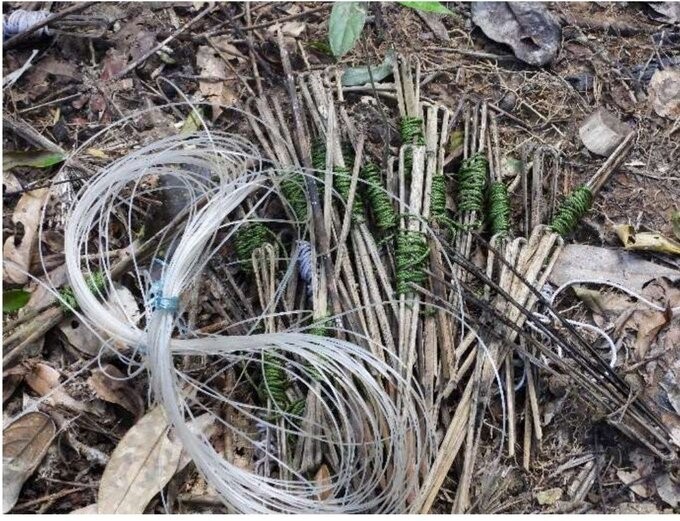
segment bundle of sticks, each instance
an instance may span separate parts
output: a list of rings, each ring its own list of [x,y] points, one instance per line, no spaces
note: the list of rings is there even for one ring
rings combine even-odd
[[[666,459],[675,453],[670,436],[653,407],[638,397],[569,322],[541,294],[564,243],[564,237],[570,234],[612,172],[622,163],[633,142],[634,133],[630,133],[586,185],[578,188],[558,206],[554,196],[561,163],[553,148],[537,146],[529,167],[507,179],[503,176],[502,154],[496,114],[485,103],[463,100],[456,110],[420,99],[420,74],[418,61],[401,58],[394,67],[392,84],[366,85],[365,90],[395,101],[391,115],[399,122],[401,145],[386,158],[369,154],[363,132],[349,115],[351,103],[345,97],[337,69],[308,73],[294,81],[289,70],[288,89],[296,123],[292,131],[287,130],[285,112],[276,99],[258,99],[253,103],[269,130],[250,119],[262,145],[280,164],[295,167],[312,165],[324,182],[318,208],[310,195],[314,234],[312,264],[317,267],[319,298],[313,299],[317,318],[331,311],[343,319],[343,330],[356,331],[395,352],[409,377],[423,390],[429,412],[444,434],[433,465],[423,470],[423,486],[409,504],[409,511],[425,513],[431,508],[449,471],[457,483],[453,512],[467,512],[472,506],[480,445],[495,437],[499,457],[521,451],[524,467],[530,468],[532,446],[543,438],[536,384],[542,374],[561,373],[582,389],[582,400],[609,419],[614,426]],[[524,204],[524,229],[512,228],[510,194],[521,191]],[[460,160],[446,156],[451,132],[463,132],[463,151]],[[522,401],[519,415],[515,372],[518,358],[522,360]],[[488,418],[493,400],[501,400],[503,419]],[[314,164],[314,143],[321,143],[326,156]],[[345,206],[330,204],[336,190]],[[524,422],[523,434],[517,435],[520,417]],[[386,196],[390,207],[388,212],[379,196]],[[504,436],[495,436],[489,422]]]

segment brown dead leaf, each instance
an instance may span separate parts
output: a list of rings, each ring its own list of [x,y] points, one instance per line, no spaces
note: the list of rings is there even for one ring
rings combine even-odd
[[[306,29],[306,23],[299,21],[291,21],[287,22],[280,26],[284,36],[295,38],[299,37]],[[268,32],[272,35],[277,35],[279,26],[275,25],[268,28]]]
[[[28,273],[34,250],[37,244],[38,234],[38,228],[40,220],[42,207],[49,196],[49,189],[45,188],[26,192],[19,200],[13,214],[12,219],[16,226],[23,231],[23,237],[9,236],[4,243],[3,256],[3,280],[7,283],[19,284],[23,285],[28,282]]]
[[[572,288],[577,297],[585,303],[593,312],[606,317],[613,315],[617,315],[631,306],[633,301],[625,294],[614,292],[603,292],[599,290],[590,289],[583,286],[574,285]]]
[[[50,403],[55,406],[62,406],[68,409],[78,412],[95,412],[92,407],[77,401],[67,394],[59,382],[60,378],[60,373],[55,369],[43,363],[38,363],[32,367],[25,377],[26,382],[35,392],[44,397],[47,397],[46,403]]]
[[[65,318],[57,327],[71,346],[79,352],[95,357],[100,351],[102,344],[101,338],[106,337],[104,333],[99,332],[99,336],[84,324],[76,317]],[[117,285],[109,293],[105,305],[114,317],[137,324],[141,320],[142,314],[134,296],[125,286]],[[119,342],[113,341],[113,347],[123,346]]]
[[[3,430],[3,513],[6,513],[13,508],[17,501],[24,483],[33,473],[44,457],[56,433],[56,428],[51,418],[44,414],[37,412],[30,412],[17,419]]]
[[[128,63],[128,59],[126,55],[114,48],[110,48],[107,52],[102,62],[100,78],[103,82],[109,81],[124,69]]]
[[[80,74],[76,63],[65,60],[61,60],[53,56],[48,56],[36,64],[25,76],[28,94],[30,99],[37,99],[55,87],[60,87],[73,81],[80,79]]]
[[[226,79],[233,75],[220,55],[216,50],[209,46],[200,46],[196,57],[197,63],[201,76],[208,78],[212,81],[199,81],[199,88],[201,92],[211,104],[213,108],[213,121],[217,118],[222,110],[220,105],[231,105],[236,101],[237,97],[232,88],[234,82]]]
[[[228,59],[237,63],[247,60],[247,57],[240,52],[235,46],[230,43],[232,39],[231,37],[225,35],[211,38],[210,40],[212,44],[225,54]]]
[[[618,505],[612,513],[615,514],[659,514],[660,512],[652,502],[641,503],[625,502]]]
[[[636,339],[634,345],[634,350],[639,360],[643,360],[650,346],[657,336],[660,331],[668,322],[668,318],[665,313],[657,310],[644,309],[635,311],[627,325],[637,330]]]
[[[662,413],[661,416],[662,421],[668,430],[670,434],[670,439],[675,445],[680,450],[680,415],[673,413]]]
[[[161,407],[156,407],[139,420],[126,434],[115,449],[101,479],[98,495],[98,513],[139,514],[143,513],[151,499],[167,484],[174,474],[186,466],[191,459],[182,455],[182,445],[178,439],[171,439],[167,433],[168,429],[167,420]],[[208,436],[215,423],[214,416],[206,414],[198,417],[188,424],[189,429],[195,432],[202,431]]]
[[[130,290],[123,286],[116,284],[113,289],[109,294],[106,302],[106,306],[114,317],[133,324],[138,324],[142,317],[142,313],[136,299]]]
[[[92,376],[88,379],[88,383],[98,397],[103,400],[108,402],[117,404],[129,411],[136,419],[140,418],[144,411],[144,401],[138,392],[115,366],[107,364],[101,368],[92,372]]]
[[[26,370],[22,365],[8,370],[3,373],[2,391],[3,393],[3,404],[11,397],[21,382],[23,381]]]
[[[651,103],[656,113],[660,116],[669,118],[673,120],[680,117],[680,69],[669,68],[657,70],[652,77],[649,86],[649,95]]]
[[[323,502],[329,498],[331,494],[330,484],[330,473],[328,468],[326,464],[322,464],[319,468],[315,476],[315,482],[318,487],[324,487],[321,493],[318,497],[318,500]]]
[[[162,407],[156,407],[139,420],[123,437],[114,451],[101,479],[98,494],[97,506],[99,514],[142,514],[150,501],[167,483],[175,473],[180,459],[181,446],[178,442],[172,443],[166,436],[168,426]]]
[[[102,343],[98,336],[85,325],[77,317],[73,316],[65,319],[57,326],[59,330],[70,346],[79,352],[94,357],[99,353]]]

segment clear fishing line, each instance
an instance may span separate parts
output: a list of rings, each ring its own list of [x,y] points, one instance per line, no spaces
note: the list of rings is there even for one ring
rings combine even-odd
[[[160,402],[183,445],[210,484],[235,511],[252,513],[277,512],[405,512],[407,498],[418,491],[420,478],[410,467],[411,457],[425,465],[433,456],[433,433],[420,392],[401,378],[396,357],[383,348],[383,361],[356,344],[332,338],[287,332],[241,336],[204,335],[189,331],[181,339],[176,334],[183,296],[205,267],[209,259],[230,241],[266,199],[277,196],[273,181],[282,175],[266,167],[254,148],[236,136],[201,133],[166,138],[135,151],[108,166],[85,184],[69,213],[65,234],[65,254],[69,281],[86,320],[114,341],[145,352],[147,369],[156,401]],[[330,477],[320,482],[265,447],[265,452],[279,471],[273,476],[261,476],[224,459],[204,436],[191,431],[186,423],[206,409],[241,441],[255,447],[258,435],[217,416],[214,408],[227,407],[292,444],[319,443],[331,461]],[[178,367],[178,360],[195,355],[213,360],[217,367],[263,370],[265,356],[276,358],[301,395],[314,394],[321,408],[322,423],[276,408],[274,419],[269,408],[229,397]],[[133,209],[135,201],[158,195],[158,179],[164,175],[180,179],[189,195],[187,218],[182,229],[168,230],[168,240],[147,259],[136,258]],[[143,296],[146,307],[140,327],[127,317],[114,314],[101,300],[113,288],[111,242],[121,221],[127,227],[132,274],[145,296],[153,291],[142,272],[163,257],[153,299]],[[244,219],[229,220],[231,215],[247,201],[255,201]],[[93,292],[88,280],[99,270],[103,273],[104,287]],[[283,277],[289,280],[296,272],[295,252]],[[94,253],[98,262],[84,256]],[[209,176],[200,176],[196,172],[209,171]],[[279,299],[284,283],[276,292]]]

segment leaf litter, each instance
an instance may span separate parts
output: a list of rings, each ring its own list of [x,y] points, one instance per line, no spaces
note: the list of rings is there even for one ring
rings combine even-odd
[[[121,18],[125,19],[134,18],[134,23],[129,29],[129,33],[125,43],[118,43],[117,50],[126,57],[126,63],[131,57],[141,55],[141,51],[149,48],[154,43],[149,35],[160,41],[164,34],[158,34],[158,30],[162,31],[167,28],[151,23],[157,21],[164,12],[164,8],[152,10],[144,7],[141,12],[123,12]],[[467,64],[454,64],[457,76],[446,77],[447,85],[447,89],[457,89],[459,86],[464,87],[466,83],[474,82],[474,89],[494,89],[490,96],[502,95],[509,84],[507,81],[508,71],[499,66],[489,68],[489,66],[486,62],[477,60],[473,67],[469,67],[469,62]],[[84,70],[88,65],[89,55],[90,51],[84,45],[82,48],[84,59],[77,65],[79,69],[74,78],[69,74],[73,74],[75,65],[71,55],[79,59],[79,54],[73,51],[66,61],[70,66],[65,67],[59,63],[64,61],[61,55],[67,55],[63,49],[58,49],[63,42],[59,42],[53,46],[59,53],[57,60],[43,63],[43,70],[53,67],[53,70],[56,74],[49,76],[50,72],[41,78],[37,75],[33,77],[38,79],[41,85],[36,85],[33,89],[27,79],[28,74],[19,81],[18,85],[30,95],[31,99],[39,100],[43,93],[47,92],[50,86],[49,81],[56,78],[55,85],[62,85],[73,84],[80,81],[81,70]],[[516,91],[520,94],[520,99],[532,104],[532,106],[540,110],[548,108],[549,118],[557,118],[557,126],[561,129],[565,128],[560,126],[559,118],[564,116],[560,111],[560,102],[549,105],[550,96],[548,93],[545,102],[538,93],[549,84],[542,84],[537,79],[534,83],[529,77],[524,77],[524,82],[521,88]],[[186,46],[191,49],[191,59],[178,59],[178,64],[177,69],[167,68],[164,71],[171,71],[175,80],[182,75],[188,76],[195,75],[202,75],[202,71],[197,67],[196,60],[196,48],[199,46],[197,42],[192,42],[189,38],[180,42],[171,42],[174,52],[173,56],[176,56],[183,51],[182,47]],[[600,298],[598,304],[600,312],[596,312],[596,314],[603,313],[600,317],[603,321],[600,323],[605,324],[605,314],[607,323],[616,321],[617,317],[621,317],[623,312],[632,307],[627,305],[632,300],[622,297],[627,301],[616,305],[612,302],[614,292],[604,291],[604,299]],[[662,346],[670,353],[672,347],[677,346],[677,335],[675,343],[672,340],[672,332],[677,330],[677,325],[672,322],[665,327],[661,327],[656,333],[656,337],[652,337],[653,331],[649,333],[650,343],[647,349],[647,355],[651,357],[655,356],[655,350]],[[68,114],[62,115],[71,126],[68,128],[80,139],[79,132],[87,132],[92,130],[87,125],[95,125],[93,128],[97,127],[94,119],[89,119],[84,126],[76,121],[84,121],[89,117],[88,112],[91,108],[86,104],[77,109],[70,117]],[[310,21],[306,23],[306,27],[298,35],[311,38],[316,38],[317,40],[324,39],[326,34],[325,30],[328,18],[327,11],[325,16],[319,16],[315,22],[311,16]],[[584,94],[589,104],[596,103],[609,103],[608,98],[608,82],[611,79],[600,75],[597,79],[596,85],[598,90],[591,89],[593,93],[587,92]],[[64,356],[64,350],[55,347],[55,343],[58,347],[58,342],[49,337],[44,353],[39,354],[45,357],[44,361],[48,363],[50,368],[61,367],[60,362],[57,362],[59,356]],[[369,57],[363,56],[362,51],[356,54],[347,53],[348,60],[354,65],[360,66],[367,63],[379,63],[381,58],[386,55],[385,53],[386,47],[379,48],[376,46],[376,54]],[[480,46],[480,42],[483,42],[483,35],[479,35],[470,36],[467,27],[462,30],[457,28],[456,30],[461,32],[465,31],[465,35],[462,39],[452,31],[454,42],[462,48],[466,48],[474,43],[478,50]],[[10,390],[27,389],[29,393],[31,388],[24,382],[22,374],[19,372],[14,374],[8,374],[4,375],[5,385],[4,390]],[[152,71],[159,65],[161,60],[157,55],[148,59],[146,63],[139,67],[137,74],[156,91],[158,87],[151,82],[147,82],[147,78],[145,75]],[[232,63],[248,63],[248,58],[249,48],[243,43],[238,41],[238,37],[232,38],[225,38],[225,42],[234,42],[229,44],[244,57],[232,61]],[[97,48],[91,52],[98,54],[96,58],[100,60],[98,65],[103,68],[106,67],[107,71],[102,77],[112,74],[121,69],[120,64],[118,63],[102,61],[104,50]],[[570,61],[569,55],[566,50],[562,50],[559,61],[555,65],[557,75],[562,73],[562,67],[576,67],[579,65],[578,60]],[[630,336],[626,342],[636,340],[639,331],[632,315],[626,319],[625,330]],[[412,26],[405,25],[407,33],[413,34],[413,41],[418,45],[428,46],[432,43],[424,39],[420,39],[420,34],[413,32]],[[630,506],[626,504],[621,505],[621,510],[625,510],[626,508],[635,509],[662,511],[663,505],[659,503],[658,508],[653,505],[641,506],[638,504],[634,506]],[[273,71],[269,76],[264,65],[260,64],[264,71],[262,74],[266,86],[268,81],[277,81],[277,76],[278,72],[275,65]],[[608,38],[605,31],[600,32],[594,31],[587,31],[588,37],[592,40],[600,41]],[[266,13],[268,9],[265,5],[265,9],[259,12],[255,12],[256,17],[255,24],[260,23],[260,13],[265,12],[264,20],[271,19],[275,19],[281,14],[274,13],[270,14]],[[193,87],[188,92],[196,91],[195,95],[200,98],[201,94],[207,98],[218,99],[213,95],[205,95],[200,87],[196,90],[196,85],[198,85],[198,80],[189,84]],[[57,381],[60,386],[63,381],[71,376],[70,370],[66,369],[61,369],[57,372],[59,377]],[[676,375],[678,373],[672,373],[663,362],[664,358],[660,358],[647,363],[647,365],[657,363],[663,369],[664,374],[669,373]],[[282,8],[279,13],[287,13],[291,14],[303,11],[305,7],[301,5],[294,5],[293,8],[286,10]],[[314,55],[310,52],[308,57],[314,66],[320,63],[325,66],[328,62],[324,62],[325,58],[322,57],[320,61],[314,61],[319,60],[318,55]],[[268,29],[254,32],[256,40],[255,50],[256,54],[256,58],[259,58],[258,47],[259,43],[257,41],[260,35],[269,33]],[[392,22],[394,9],[389,6],[386,10],[388,17],[388,23],[393,23],[395,28],[402,30],[401,24],[397,25]],[[239,462],[245,468],[249,467],[251,459],[246,453]],[[565,148],[564,153],[567,155],[574,153],[572,144],[565,140],[564,144]],[[572,34],[567,34],[565,40],[569,40],[570,45],[582,45],[575,42],[579,39]],[[31,119],[38,128],[46,128],[46,136],[50,131],[50,127],[43,127],[42,120],[36,118],[35,120]],[[618,174],[619,178],[624,182],[628,179],[631,173],[624,170]],[[379,24],[380,20],[376,21],[368,20],[366,26],[373,30],[375,25]],[[92,502],[94,498],[90,496],[85,498],[81,503],[76,503],[78,506],[87,504]],[[138,82],[138,78],[135,76],[135,86],[140,86],[139,91],[135,91],[134,95],[142,95],[143,89]],[[86,359],[94,355],[95,351],[94,349],[87,352],[84,351],[81,353]],[[126,26],[127,21],[123,20],[122,22],[116,22],[116,31]],[[118,443],[119,434],[116,434],[108,446],[109,448]],[[670,395],[668,389],[672,389],[673,382],[670,378],[665,386],[665,391]],[[535,75],[538,78],[542,78],[542,71],[538,70],[532,70],[531,75]],[[300,28],[300,24],[296,27],[288,27],[290,34],[294,34]],[[588,9],[594,10],[598,14],[603,10],[600,6],[592,6]],[[63,503],[68,506],[60,506],[57,502],[57,508],[63,511],[68,509],[69,503]],[[577,161],[582,161],[589,162],[582,155],[576,155]],[[32,296],[38,293],[41,288],[31,288]],[[119,98],[114,101],[124,107],[124,101]],[[665,52],[664,46],[659,46],[658,51],[663,55]],[[25,114],[27,118],[42,111],[37,111],[33,113],[29,112]],[[653,168],[654,160],[651,156],[650,171],[654,172]],[[499,80],[485,82],[484,79],[492,77]],[[116,429],[116,433],[123,433],[126,427],[120,429]],[[604,210],[600,212],[606,215],[611,206]],[[430,60],[433,58],[426,51],[424,54]],[[26,405],[31,407],[32,401],[27,399]],[[531,110],[525,106],[522,106],[521,110],[526,111]],[[635,218],[635,214],[631,214],[631,220],[628,222],[633,222]],[[139,44],[132,48],[135,40],[139,40]],[[560,89],[553,89],[553,93],[561,93]],[[647,272],[643,270],[641,276],[646,278]],[[591,294],[593,300],[598,300],[597,295]],[[489,75],[481,73],[486,67]],[[528,479],[536,479],[533,475],[528,474]],[[21,393],[15,393],[15,401],[21,401],[16,395]],[[398,15],[399,18],[405,18],[401,11]],[[68,358],[63,367],[68,367],[69,360]],[[52,121],[52,112],[49,118],[44,121]],[[178,12],[182,13],[182,7],[176,8]],[[451,24],[446,20],[446,25],[451,29]],[[552,10],[560,11],[564,8],[560,7]],[[72,43],[69,43],[75,49],[79,48]],[[17,93],[18,95],[17,100],[21,100],[21,94]],[[66,395],[73,398],[77,395],[74,393],[71,395]],[[403,42],[403,45],[408,45],[412,42]],[[588,54],[586,51],[583,55],[588,59]],[[526,76],[527,72],[523,71],[521,76]],[[89,412],[82,416],[87,419]],[[614,222],[627,222],[624,220],[617,220]],[[89,505],[87,508],[91,511],[93,506]],[[613,506],[614,510],[620,509],[618,506]],[[542,490],[550,490],[546,487],[541,487]],[[437,81],[433,81],[432,85],[436,86]],[[96,372],[93,372],[91,378],[95,377]],[[646,103],[645,98],[643,93],[642,100]],[[644,146],[644,142],[641,138],[641,146]],[[635,205],[631,204],[631,213]],[[580,242],[582,238],[580,235],[577,240]],[[549,444],[546,442],[545,446],[540,449],[542,450]],[[258,4],[253,4],[253,8],[255,9]],[[617,10],[617,7],[612,7],[611,10]],[[154,96],[158,96],[158,92],[154,92]],[[126,96],[134,96],[131,92]],[[569,454],[561,454],[566,458]],[[29,396],[27,394],[23,394],[24,398]],[[127,7],[120,10],[127,11]],[[641,60],[643,64],[647,58]],[[84,81],[89,80],[89,78],[83,78]],[[666,235],[671,238],[670,232]],[[675,360],[679,359],[676,353]],[[452,65],[448,60],[447,65]],[[119,417],[114,419],[119,422]],[[210,25],[205,29],[211,29]],[[308,44],[304,40],[303,45]],[[652,375],[654,379],[658,375]],[[122,397],[120,401],[126,401]],[[17,181],[20,189],[21,184]],[[668,419],[669,425],[672,420]],[[181,119],[177,119],[174,121],[181,121]],[[538,129],[534,132],[541,132]],[[213,37],[213,42],[217,39]],[[645,265],[645,270],[649,267]],[[128,409],[123,404],[122,407]],[[131,405],[131,409],[136,407]],[[36,490],[40,491],[39,486]],[[622,305],[624,309],[620,310]],[[37,303],[41,302],[40,298]],[[114,35],[117,33],[112,31]],[[120,143],[124,143],[123,139]],[[143,388],[140,392],[144,392]],[[227,74],[234,74],[230,72]],[[65,356],[71,356],[67,354]]]

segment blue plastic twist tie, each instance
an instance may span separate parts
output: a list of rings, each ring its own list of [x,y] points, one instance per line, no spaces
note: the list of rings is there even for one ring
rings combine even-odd
[[[165,297],[158,295],[155,300],[155,307],[157,310],[161,310],[173,312],[177,311],[179,308],[179,297]]]

